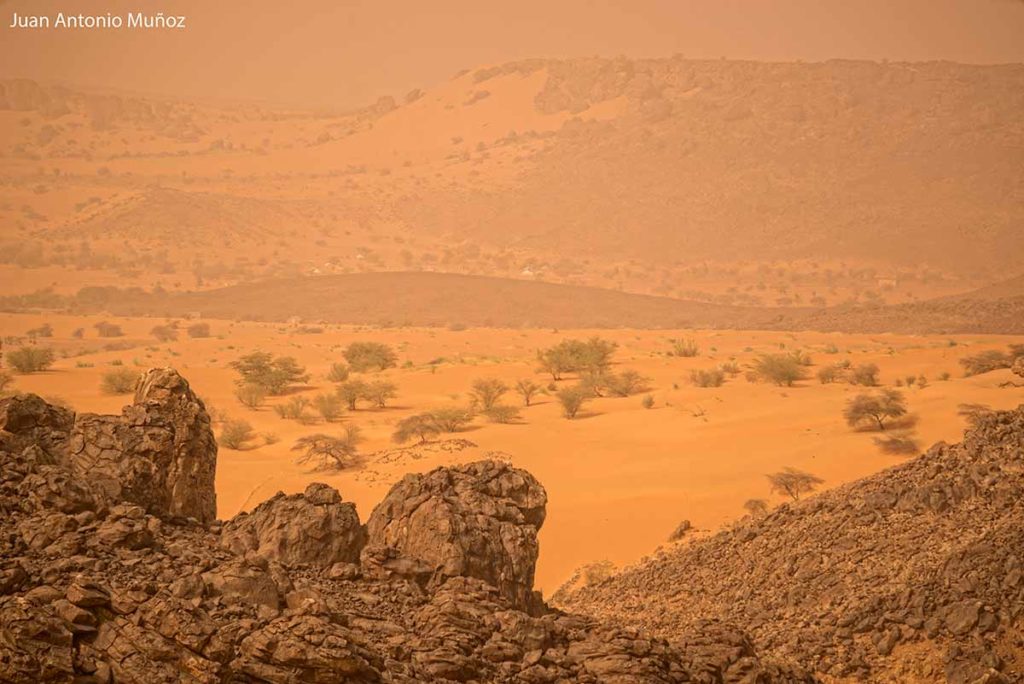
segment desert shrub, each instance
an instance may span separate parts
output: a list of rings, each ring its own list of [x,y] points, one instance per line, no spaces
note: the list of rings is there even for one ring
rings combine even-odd
[[[560,380],[563,373],[578,372],[593,372],[607,369],[611,362],[611,358],[617,346],[615,343],[595,336],[586,341],[573,339],[564,340],[557,345],[537,352],[539,370],[550,374],[555,381]]]
[[[795,350],[791,352],[791,356],[796,360],[796,362],[803,366],[809,366],[813,365],[813,359],[808,353],[803,350]]]
[[[702,388],[715,387],[719,387],[725,382],[725,375],[723,371],[717,368],[712,369],[704,369],[691,371],[690,376],[691,382],[695,385]]]
[[[595,369],[581,372],[579,375],[579,381],[578,386],[587,393],[587,396],[592,398],[603,396],[608,387],[611,375],[606,369]]]
[[[730,376],[735,376],[740,374],[741,370],[738,363],[734,361],[727,361],[719,365],[719,369],[724,373]]]
[[[159,342],[170,342],[178,339],[178,334],[176,328],[169,324],[161,325],[154,326],[149,333]]]
[[[561,405],[564,417],[568,419],[574,419],[584,404],[592,395],[587,388],[579,386],[566,387],[558,391],[556,396]]]
[[[45,323],[37,327],[27,330],[26,335],[29,339],[44,338],[48,338],[53,337],[53,328],[49,323]]]
[[[943,382],[948,381],[950,380],[952,376],[950,372],[945,371],[941,373],[940,373],[938,377],[938,380]]]
[[[359,372],[379,371],[397,366],[397,357],[394,351],[387,345],[375,342],[353,342],[344,350],[343,354],[352,371]]]
[[[274,410],[277,415],[283,419],[296,420],[303,422],[308,422],[310,415],[306,410],[310,404],[310,400],[303,396],[296,396],[283,403],[274,406]]]
[[[229,365],[240,374],[240,384],[253,384],[262,387],[270,395],[281,395],[293,384],[306,382],[310,377],[293,357],[274,357],[268,352],[256,351],[242,357]]]
[[[799,499],[801,495],[812,492],[816,487],[824,482],[821,478],[806,472],[786,466],[782,471],[767,475],[772,491],[791,497],[794,501]]]
[[[849,371],[848,377],[850,384],[871,387],[879,386],[879,370],[878,365],[871,363],[861,364],[854,367]]]
[[[844,417],[850,427],[856,428],[865,425],[873,426],[882,431],[886,430],[886,422],[906,415],[907,409],[904,395],[899,391],[886,389],[874,395],[861,394],[849,400],[844,411]]]
[[[671,339],[672,347],[671,354],[678,357],[691,358],[698,356],[700,349],[698,344],[693,339]]]
[[[265,445],[272,445],[277,443],[280,441],[280,437],[276,433],[270,432],[266,432],[261,435]]]
[[[126,368],[117,368],[103,373],[101,380],[101,389],[104,394],[117,395],[130,393],[134,391],[138,378],[138,374]]]
[[[754,362],[753,371],[754,377],[763,382],[770,382],[780,386],[791,386],[796,382],[806,378],[806,372],[800,358],[790,354],[783,353],[779,354],[763,354]]]
[[[84,328],[76,328],[72,333],[72,337],[76,339],[80,339],[84,337]]]
[[[521,379],[516,382],[515,390],[522,398],[525,406],[530,407],[533,397],[542,391],[542,387],[536,383],[529,379]]]
[[[94,327],[97,331],[98,335],[105,338],[120,337],[124,334],[120,326],[106,321],[102,321],[95,324]]]
[[[0,370],[0,393],[5,393],[8,389],[13,383],[14,379],[12,374],[4,370]]]
[[[641,404],[644,409],[650,409],[654,408],[655,404],[655,398],[651,395],[647,395],[643,397]]]
[[[973,376],[1001,369],[1010,368],[1013,360],[1010,355],[998,350],[988,350],[973,356],[963,357],[959,362],[964,368],[965,376]]]
[[[767,513],[768,509],[767,500],[756,498],[747,500],[743,505],[744,509],[753,517],[762,517]]]
[[[396,385],[390,382],[381,380],[372,382],[365,384],[362,397],[378,408],[385,408],[388,400],[397,396],[397,389]]]
[[[225,421],[218,441],[220,445],[226,448],[234,450],[239,450],[243,448],[247,442],[254,438],[255,434],[252,427],[247,421],[234,419]]]
[[[627,397],[647,390],[649,385],[649,379],[638,372],[634,370],[626,370],[616,374],[610,374],[606,381],[606,387],[611,394],[621,397]]]
[[[335,392],[348,408],[349,411],[355,411],[359,402],[366,394],[366,383],[361,380],[347,380],[338,386]]]
[[[7,354],[7,362],[17,373],[27,374],[44,371],[52,365],[55,359],[52,349],[32,346],[23,346]]]
[[[884,453],[894,455],[913,455],[918,453],[920,449],[917,439],[909,432],[900,432],[880,437],[876,437],[872,440]]]
[[[460,407],[444,407],[431,412],[432,417],[441,432],[453,433],[459,431],[471,422],[473,418],[473,412],[468,409]]]
[[[509,389],[508,385],[498,379],[490,378],[488,379],[477,379],[473,384],[470,393],[472,399],[479,407],[482,411],[486,412],[495,406],[500,399]]]
[[[842,369],[835,365],[823,366],[818,370],[817,377],[820,383],[823,384],[835,383],[843,377],[844,373]]]
[[[323,393],[314,397],[312,404],[315,409],[326,422],[333,422],[337,420],[341,417],[343,409],[343,404],[341,399],[336,394],[330,393]]]
[[[929,383],[926,377],[922,374],[917,377],[916,381],[916,385],[919,389],[923,389],[927,387]]]
[[[358,426],[350,425],[345,427],[340,435],[329,435],[321,433],[305,436],[298,439],[292,447],[293,451],[301,452],[296,462],[303,464],[308,463],[314,464],[314,470],[341,470],[357,465],[359,461],[357,447],[362,438]]]
[[[209,323],[203,322],[199,322],[188,326],[186,330],[189,337],[194,338],[206,338],[210,337],[211,331]]]
[[[422,443],[426,442],[429,438],[435,436],[441,432],[441,428],[432,413],[421,413],[404,418],[397,423],[392,438],[397,444],[403,444],[416,437]]]
[[[520,415],[520,411],[518,407],[507,405],[496,404],[482,412],[491,422],[505,424],[511,423],[519,419]]]
[[[265,388],[259,385],[251,383],[245,383],[237,387],[235,393],[236,398],[245,406],[251,409],[256,409],[263,405],[267,394]]]
[[[828,343],[824,349],[824,353],[829,354],[838,354],[840,350],[839,350],[838,346],[833,343]]]
[[[348,366],[343,363],[333,363],[325,378],[330,382],[337,383],[345,382],[349,377],[350,372]]]

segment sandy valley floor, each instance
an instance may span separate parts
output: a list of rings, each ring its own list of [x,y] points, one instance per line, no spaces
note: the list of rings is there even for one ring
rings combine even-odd
[[[1013,377],[1005,370],[964,378],[958,358],[1023,340],[994,336],[918,337],[913,336],[694,331],[612,331],[367,329],[326,326],[322,333],[306,334],[286,325],[210,321],[213,337],[156,344],[149,334],[155,319],[118,320],[125,337],[100,340],[92,327],[100,318],[47,316],[55,336],[37,341],[56,350],[60,359],[49,372],[16,376],[14,388],[61,399],[80,411],[118,412],[129,397],[103,395],[100,376],[118,362],[128,367],[174,366],[183,372],[218,417],[242,418],[277,441],[240,450],[220,449],[218,472],[219,514],[225,518],[252,507],[279,490],[297,491],[313,480],[328,482],[357,504],[363,520],[394,481],[405,473],[486,456],[506,458],[534,473],[547,488],[550,499],[538,571],[538,586],[550,595],[581,564],[604,559],[626,565],[655,550],[683,518],[700,530],[711,531],[742,515],[747,498],[783,499],[770,493],[765,475],[788,465],[817,474],[829,488],[897,463],[904,457],[883,454],[869,434],[851,431],[841,417],[846,399],[863,389],[843,383],[821,385],[813,376],[818,367],[843,359],[880,366],[882,386],[892,387],[897,378],[925,375],[928,385],[905,390],[920,445],[957,440],[965,424],[957,405],[971,402],[1004,409],[1020,404],[1024,389],[999,386]],[[362,427],[365,467],[341,473],[312,472],[295,462],[294,441],[304,434],[338,431],[339,424],[306,425],[280,418],[270,407],[248,410],[234,396],[235,374],[227,364],[255,348],[296,357],[312,375],[309,385],[295,390],[310,396],[333,389],[324,376],[348,343],[370,339],[394,346],[400,366],[380,374],[398,386],[398,396],[387,409],[347,412],[342,420]],[[534,351],[567,338],[584,338],[596,334],[618,342],[615,370],[635,369],[651,379],[649,392],[626,398],[599,398],[588,403],[578,420],[565,420],[554,398],[542,395],[514,424],[492,424],[478,417],[466,431],[451,436],[476,445],[451,452],[429,446],[397,449],[390,438],[395,422],[412,413],[467,402],[470,383],[479,378],[500,378],[510,383],[527,376],[546,386],[550,379],[535,371]],[[740,373],[718,388],[698,388],[689,379],[690,371],[734,360],[743,368],[758,354],[781,350],[805,349],[814,359],[811,378],[790,389],[750,382]],[[0,314],[0,336],[17,338],[44,321],[39,316]],[[669,337],[692,337],[702,349],[697,358],[669,357]],[[641,405],[646,393],[654,397],[653,409]],[[519,396],[509,392],[504,402],[518,404]],[[78,327],[85,330],[83,339],[71,338]],[[5,351],[17,346],[8,338]]]

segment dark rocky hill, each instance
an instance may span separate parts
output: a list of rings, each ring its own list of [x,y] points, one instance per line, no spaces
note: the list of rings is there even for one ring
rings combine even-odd
[[[765,517],[744,519],[726,532],[677,546],[646,563],[599,584],[555,599],[562,607],[671,638],[710,618],[733,622],[748,630],[759,654],[794,659],[819,674],[854,681],[889,681],[1010,682],[1024,678],[1024,409],[989,414],[956,445],[940,443],[913,461],[796,504],[780,506]]]

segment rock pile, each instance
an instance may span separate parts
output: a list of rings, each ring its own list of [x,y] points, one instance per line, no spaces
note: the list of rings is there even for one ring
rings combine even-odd
[[[745,681],[812,681],[795,668],[760,661],[748,636],[725,624],[705,621],[674,644],[636,629],[549,609],[532,590],[538,530],[544,521],[546,494],[534,477],[505,463],[485,461],[409,476],[396,485],[363,527],[353,506],[330,487],[313,483],[301,495],[279,495],[223,524],[213,519],[216,449],[204,407],[174,370],[152,370],[140,380],[135,400],[120,417],[77,415],[25,394],[0,401],[0,681],[16,683],[205,682],[394,682],[659,683]]]
[[[1024,677],[1024,407],[986,415],[959,445],[939,444],[915,460],[795,505],[782,505],[763,518],[746,518],[729,531],[678,547],[602,583],[556,599],[561,607],[669,637],[694,632],[707,617],[741,624],[762,656],[792,659],[825,676],[861,681],[1011,682]]]

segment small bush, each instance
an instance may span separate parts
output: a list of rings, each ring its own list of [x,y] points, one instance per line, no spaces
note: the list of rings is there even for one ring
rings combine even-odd
[[[581,386],[565,387],[557,392],[556,396],[562,407],[564,417],[568,419],[574,419],[586,401],[592,396],[589,390]]]
[[[753,371],[755,377],[764,382],[770,382],[780,386],[792,386],[798,381],[806,378],[806,373],[802,359],[792,354],[763,354],[755,361]]]
[[[309,415],[306,411],[310,404],[309,399],[303,396],[296,396],[285,402],[274,406],[274,410],[277,415],[283,419],[298,420],[301,422],[307,421]]]
[[[616,374],[610,374],[606,381],[606,386],[610,393],[616,396],[623,397],[627,397],[648,390],[650,380],[635,370],[626,370]]]
[[[964,367],[965,375],[969,377],[1001,369],[1011,368],[1013,360],[1010,355],[998,350],[990,350],[981,353],[974,356],[970,356],[960,359],[959,363]]]
[[[266,398],[266,391],[262,386],[251,383],[246,383],[241,385],[236,389],[235,394],[236,398],[245,406],[251,409],[257,409],[262,406]]]
[[[642,400],[642,406],[646,409],[650,409],[654,408],[655,404],[655,398],[651,395],[646,395]]]
[[[699,345],[693,339],[677,339],[672,341],[672,355],[679,357],[690,358],[698,356],[700,351]]]
[[[103,321],[93,325],[100,337],[108,338],[119,337],[123,336],[123,331],[119,325],[114,324],[104,321]]]
[[[529,379],[520,379],[515,386],[515,390],[522,398],[525,406],[529,407],[534,396],[542,391],[542,387],[536,383]]]
[[[479,379],[474,382],[470,394],[473,401],[478,405],[481,410],[485,412],[496,406],[501,397],[510,389],[504,382],[497,379],[489,378],[491,379]]]
[[[369,383],[364,386],[362,397],[378,408],[385,408],[389,400],[397,395],[397,389],[396,385],[390,382],[381,380]]]
[[[835,365],[830,365],[821,368],[818,370],[817,377],[821,384],[828,384],[837,382],[843,375],[842,369]]]
[[[228,420],[224,423],[219,440],[219,444],[226,448],[234,450],[239,450],[243,448],[247,442],[254,438],[255,434],[251,425],[247,422],[243,420]]]
[[[316,410],[326,422],[335,422],[341,417],[343,409],[342,400],[335,394],[325,394],[318,394],[313,400],[313,405]]]
[[[725,382],[725,373],[716,367],[715,369],[705,369],[692,371],[690,375],[691,382],[698,387],[706,388],[713,387],[719,387]]]
[[[134,391],[138,378],[138,374],[126,368],[118,368],[106,372],[102,375],[101,382],[101,389],[105,394],[116,395],[127,394]]]
[[[191,324],[186,330],[187,334],[192,338],[208,338],[211,334],[210,323],[202,322]]]
[[[350,372],[348,366],[343,363],[333,363],[326,377],[329,382],[338,383],[345,382],[349,377]]]
[[[24,346],[7,354],[7,360],[10,366],[18,373],[27,374],[44,371],[52,365],[55,359],[52,349],[32,346]]]
[[[872,363],[856,365],[851,370],[848,377],[851,384],[869,387],[874,387],[879,385],[879,369],[877,365]]]
[[[471,422],[473,418],[473,412],[467,409],[459,407],[447,407],[432,411],[430,415],[438,427],[440,431],[444,432],[453,433],[459,431]]]
[[[167,324],[169,325],[159,325],[152,328],[150,332],[155,339],[160,342],[170,342],[178,339],[178,333],[174,326]]]
[[[520,416],[520,411],[518,407],[513,406],[496,404],[482,412],[491,422],[505,424],[511,423],[517,421]]]

